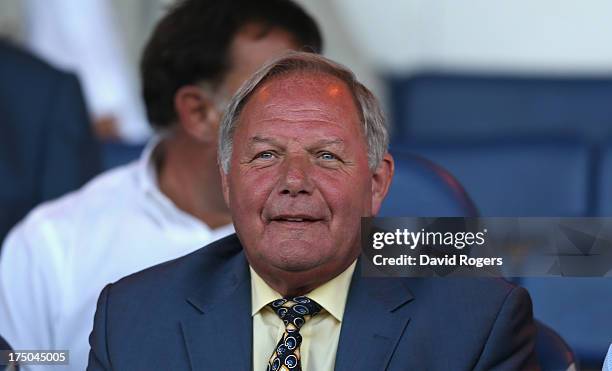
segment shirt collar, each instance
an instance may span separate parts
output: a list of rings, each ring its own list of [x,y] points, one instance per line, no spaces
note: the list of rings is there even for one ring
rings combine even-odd
[[[138,162],[138,179],[140,187],[145,193],[150,192],[160,192],[159,189],[157,179],[157,171],[153,155],[155,150],[162,140],[164,136],[160,134],[156,134],[150,139],[142,152]]]
[[[319,304],[336,319],[340,322],[342,322],[346,301],[352,276],[356,265],[356,260],[344,272],[305,295]],[[268,286],[268,285],[250,266],[252,301],[252,315],[257,314],[271,302],[282,297],[278,292]]]
[[[187,226],[204,233],[213,234],[220,237],[231,233],[235,230],[232,223],[213,230],[210,227],[200,220],[178,208],[160,189],[158,181],[158,175],[155,155],[157,147],[170,133],[158,133],[151,138],[143,150],[137,164],[137,177],[139,185],[143,193],[147,198],[147,205],[151,205],[150,201],[154,202],[156,210],[163,210],[163,218],[169,218],[176,223]]]

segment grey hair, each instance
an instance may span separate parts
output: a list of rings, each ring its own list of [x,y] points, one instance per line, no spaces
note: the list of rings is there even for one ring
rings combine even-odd
[[[218,160],[226,175],[229,171],[231,155],[233,148],[233,135],[238,124],[241,111],[255,91],[265,82],[276,76],[299,72],[309,72],[329,75],[337,78],[345,83],[349,88],[353,96],[358,109],[368,147],[368,162],[370,170],[374,171],[379,165],[387,151],[389,139],[384,116],[377,99],[364,85],[360,83],[349,69],[342,65],[316,54],[301,52],[290,52],[269,62],[244,83],[232,98],[224,113],[220,126],[220,131],[218,153]]]

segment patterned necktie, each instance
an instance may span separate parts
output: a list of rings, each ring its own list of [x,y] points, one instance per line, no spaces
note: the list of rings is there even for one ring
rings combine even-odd
[[[301,371],[300,345],[302,341],[302,337],[299,331],[306,321],[321,311],[322,307],[314,301],[304,296],[299,296],[293,298],[276,300],[267,305],[275,311],[275,312],[285,324],[285,331],[268,362],[267,371]]]

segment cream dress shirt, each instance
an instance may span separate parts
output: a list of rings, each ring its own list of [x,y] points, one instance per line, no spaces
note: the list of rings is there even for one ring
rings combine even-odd
[[[352,263],[344,272],[306,295],[322,306],[323,310],[304,324],[300,331],[303,340],[300,347],[302,371],[333,371],[346,301],[356,262]],[[281,319],[266,304],[283,297],[269,286],[251,267],[252,316],[253,320],[253,371],[265,371],[269,359],[284,332],[285,327]]]

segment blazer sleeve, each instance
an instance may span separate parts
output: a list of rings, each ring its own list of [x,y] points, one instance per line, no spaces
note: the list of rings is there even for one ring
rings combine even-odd
[[[41,177],[40,202],[58,197],[69,191],[77,189],[101,170],[101,162],[100,147],[93,133],[79,81],[74,74],[62,73],[56,80],[53,96],[49,103],[48,116],[44,131],[45,139],[44,144]]]
[[[510,291],[501,307],[490,332],[488,338],[475,369],[480,370],[540,370],[535,353],[536,327],[533,317],[531,300],[526,290],[520,287],[515,287]]]
[[[108,284],[102,291],[99,297],[95,314],[93,328],[89,338],[90,348],[87,371],[93,371],[112,370],[108,349],[107,328],[107,317],[108,297],[112,284]]]

